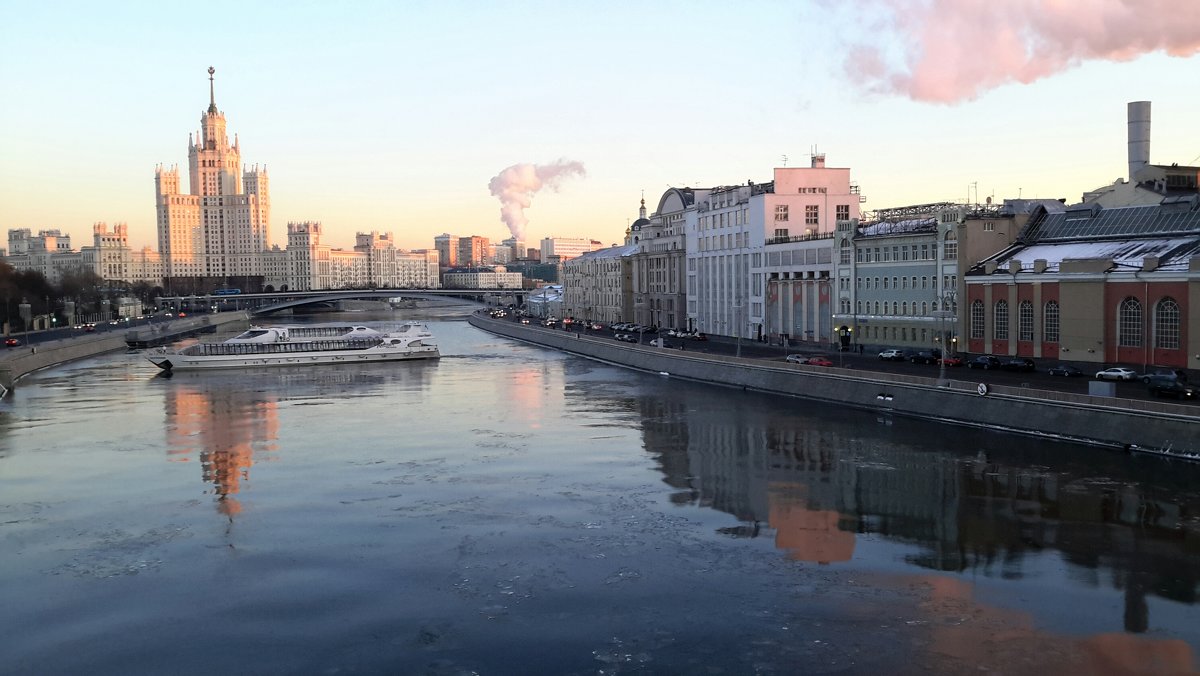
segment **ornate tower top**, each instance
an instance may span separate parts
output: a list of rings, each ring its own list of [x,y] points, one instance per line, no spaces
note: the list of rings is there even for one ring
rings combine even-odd
[[[646,218],[646,209],[644,195],[644,190],[643,192],[640,204],[639,217],[642,219]]]
[[[215,105],[215,100],[213,76],[215,72],[215,67],[209,66],[208,71],[210,82],[210,105],[207,112],[215,114],[219,111]]]

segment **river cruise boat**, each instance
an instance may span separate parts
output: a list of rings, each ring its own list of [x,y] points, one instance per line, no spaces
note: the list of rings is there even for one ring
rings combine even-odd
[[[281,365],[338,364],[439,358],[440,354],[429,329],[422,324],[412,323],[382,328],[345,324],[288,325],[255,327],[223,342],[211,343],[197,343],[181,348],[155,348],[148,353],[149,360],[166,371],[251,367]]]

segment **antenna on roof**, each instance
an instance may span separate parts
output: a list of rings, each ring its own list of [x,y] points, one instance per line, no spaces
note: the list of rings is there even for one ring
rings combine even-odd
[[[782,154],[782,163],[784,168],[786,168],[787,167],[788,157],[785,153],[783,156]]]

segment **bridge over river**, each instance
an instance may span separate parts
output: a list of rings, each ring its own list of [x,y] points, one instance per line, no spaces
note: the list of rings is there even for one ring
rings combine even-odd
[[[321,308],[336,309],[345,301],[386,301],[398,304],[401,300],[430,299],[444,297],[468,299],[484,303],[523,303],[529,291],[522,289],[480,288],[476,289],[351,289],[312,291],[290,291],[255,293],[217,293],[158,297],[156,302],[158,309],[176,312],[203,312],[247,310],[253,317],[299,308],[317,309]]]

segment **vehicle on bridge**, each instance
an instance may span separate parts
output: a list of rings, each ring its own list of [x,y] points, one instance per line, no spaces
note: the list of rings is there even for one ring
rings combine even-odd
[[[234,295],[238,295],[242,293],[241,289],[237,288],[221,288],[213,291],[211,295],[222,296]]]

